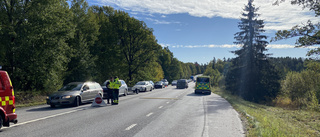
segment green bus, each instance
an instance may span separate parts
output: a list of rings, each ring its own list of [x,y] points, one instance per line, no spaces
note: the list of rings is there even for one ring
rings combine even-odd
[[[196,79],[195,94],[199,94],[199,93],[211,95],[211,90],[210,81],[210,77],[208,76],[198,76]]]

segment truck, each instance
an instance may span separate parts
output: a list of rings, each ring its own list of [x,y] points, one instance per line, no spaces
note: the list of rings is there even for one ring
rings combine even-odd
[[[199,94],[199,93],[211,95],[211,90],[210,81],[210,77],[208,76],[197,76],[196,80],[195,93],[195,94]]]
[[[4,126],[9,127],[10,124],[9,123],[11,122],[15,124],[19,121],[17,119],[17,115],[15,112],[15,99],[13,87],[9,76],[7,72],[5,71],[0,70],[0,128],[2,128]]]

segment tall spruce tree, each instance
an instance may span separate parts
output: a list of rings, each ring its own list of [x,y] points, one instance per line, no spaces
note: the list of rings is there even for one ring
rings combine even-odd
[[[235,34],[235,38],[236,42],[233,43],[237,44],[242,45],[242,48],[238,50],[231,52],[239,56],[232,60],[233,66],[227,75],[226,82],[226,86],[228,90],[232,91],[232,93],[240,96],[247,100],[257,102],[261,101],[265,101],[266,99],[275,97],[277,92],[279,88],[279,84],[278,80],[279,78],[278,74],[275,70],[272,65],[270,65],[267,59],[267,55],[263,52],[267,51],[266,47],[268,43],[266,40],[267,36],[260,34],[266,30],[263,30],[264,24],[263,20],[256,19],[260,15],[256,13],[258,9],[253,6],[253,0],[249,0],[247,5],[245,6],[244,11],[242,15],[241,21],[238,26],[241,31]]]

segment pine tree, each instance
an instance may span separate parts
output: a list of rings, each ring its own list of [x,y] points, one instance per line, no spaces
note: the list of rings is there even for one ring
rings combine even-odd
[[[235,34],[235,38],[236,42],[233,43],[242,45],[242,48],[238,50],[231,52],[239,56],[232,60],[233,66],[226,79],[227,85],[227,89],[231,90],[233,93],[238,95],[244,98],[244,99],[257,102],[263,100],[270,97],[274,97],[276,92],[279,87],[279,83],[275,82],[279,77],[273,66],[270,65],[267,59],[267,55],[263,52],[267,51],[266,47],[268,43],[266,40],[267,36],[260,34],[266,30],[263,30],[264,24],[263,20],[257,19],[260,14],[257,14],[258,8],[255,8],[253,4],[253,0],[249,0],[244,10],[245,11],[242,15],[241,21],[238,26],[241,31]],[[271,83],[274,85],[267,85]],[[266,77],[269,80],[265,80]],[[270,89],[265,89],[268,87]],[[275,87],[274,89],[271,87]]]

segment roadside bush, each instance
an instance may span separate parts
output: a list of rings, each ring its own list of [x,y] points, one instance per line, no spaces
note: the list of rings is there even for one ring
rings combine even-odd
[[[318,109],[319,107],[319,95],[317,98],[317,95],[320,91],[319,86],[320,78],[320,74],[312,70],[308,69],[301,72],[300,73],[296,72],[289,72],[286,77],[281,83],[281,92],[280,94],[274,102],[279,106],[285,105],[291,101],[288,100],[292,100],[291,106],[295,106],[299,108],[308,109]],[[282,101],[282,99],[287,99],[287,101]]]

